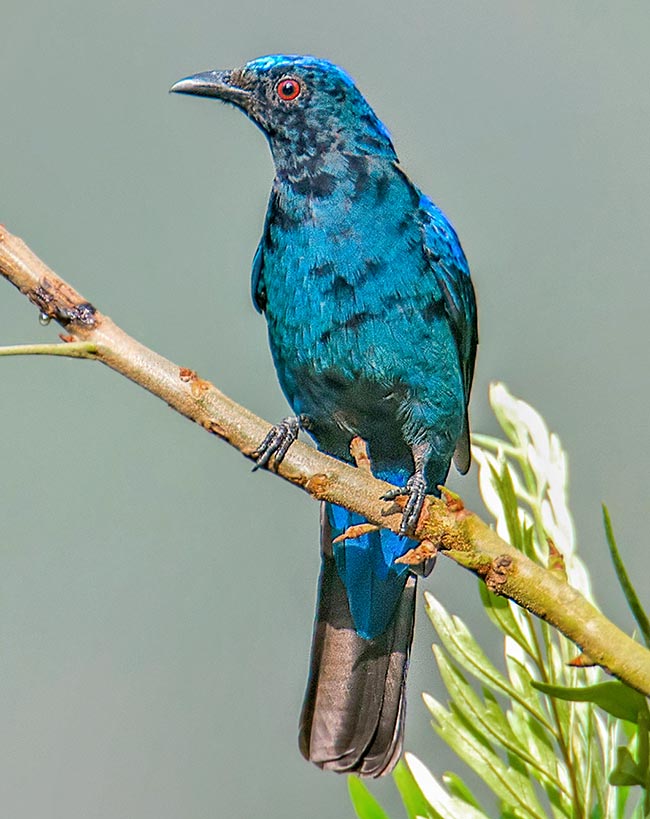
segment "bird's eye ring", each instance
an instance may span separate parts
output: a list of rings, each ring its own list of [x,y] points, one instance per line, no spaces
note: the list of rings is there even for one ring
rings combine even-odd
[[[296,79],[285,77],[279,81],[276,87],[276,91],[279,97],[284,101],[291,101],[296,99],[300,94],[302,89],[300,84]]]

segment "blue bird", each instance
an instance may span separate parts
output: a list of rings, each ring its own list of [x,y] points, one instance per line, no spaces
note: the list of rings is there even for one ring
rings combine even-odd
[[[461,474],[470,466],[468,406],[477,342],[476,303],[467,262],[455,232],[443,213],[410,181],[400,166],[388,132],[345,71],[332,63],[309,56],[270,55],[253,60],[239,69],[198,73],[173,85],[173,92],[217,98],[241,109],[267,136],[276,169],[263,231],[252,265],[252,297],[257,310],[266,315],[270,345],[279,381],[295,415],[275,427],[256,452],[258,466],[281,461],[302,426],[323,451],[350,462],[350,443],[356,435],[366,442],[375,475],[397,487],[386,498],[406,497],[400,535],[382,529],[332,544],[332,540],[363,519],[341,507],[325,504],[321,516],[322,565],[308,685],[300,722],[300,748],[305,757],[324,769],[377,777],[393,769],[401,751],[405,706],[405,681],[413,630],[416,577],[395,560],[409,549],[407,534],[415,528],[425,495],[446,480],[452,457]]]

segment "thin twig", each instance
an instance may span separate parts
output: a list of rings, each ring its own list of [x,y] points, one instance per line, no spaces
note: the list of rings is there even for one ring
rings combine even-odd
[[[88,342],[73,342],[69,343],[57,343],[49,344],[45,343],[4,346],[0,347],[0,356],[31,355],[46,355],[93,359],[97,358],[97,348],[95,344]]]

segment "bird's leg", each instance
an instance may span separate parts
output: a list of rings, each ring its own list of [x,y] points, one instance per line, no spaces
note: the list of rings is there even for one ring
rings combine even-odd
[[[412,446],[415,471],[408,480],[405,486],[394,489],[382,496],[382,500],[393,500],[401,496],[408,496],[403,511],[399,532],[401,535],[405,535],[410,531],[414,531],[420,516],[427,491],[427,485],[424,473],[425,468],[431,453],[431,446],[427,443],[420,443]]]
[[[309,424],[306,415],[286,417],[278,424],[273,426],[262,442],[252,454],[255,461],[254,471],[267,465],[273,456],[276,469],[286,455],[290,447],[297,440],[300,429],[306,429]]]

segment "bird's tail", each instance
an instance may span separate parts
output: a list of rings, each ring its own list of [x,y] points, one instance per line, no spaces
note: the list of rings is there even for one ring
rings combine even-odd
[[[332,537],[343,532],[346,514],[350,524],[360,522],[344,509],[323,506],[321,528],[322,564],[308,684],[300,722],[300,748],[303,755],[323,769],[375,777],[390,772],[401,754],[405,704],[405,684],[414,623],[416,578],[403,567],[385,566],[383,573],[377,574],[377,547],[387,553],[394,549],[404,552],[404,539],[384,530],[345,544],[346,548],[335,555],[338,545],[332,546]],[[364,581],[367,587],[350,596],[350,584]],[[348,554],[354,543],[358,553]]]

